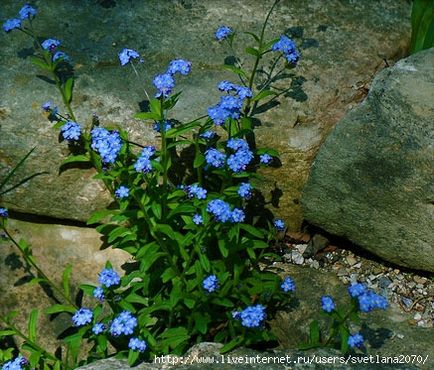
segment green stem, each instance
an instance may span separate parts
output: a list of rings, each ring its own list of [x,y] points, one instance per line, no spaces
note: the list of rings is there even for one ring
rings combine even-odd
[[[48,352],[37,344],[37,343],[33,341],[20,330],[15,326],[12,324],[5,318],[1,315],[0,316],[0,321],[4,323],[16,333],[16,335],[17,335],[23,339],[42,354],[46,357],[54,361],[59,361],[59,359],[57,358],[52,354]]]
[[[339,320],[338,320],[340,325],[344,324],[349,317],[352,313],[356,312],[357,308],[356,306],[353,306],[343,318],[341,317],[337,311],[335,311],[335,313],[337,316]],[[326,346],[330,343],[333,338],[335,334],[335,331],[333,327],[331,333],[324,346]],[[345,326],[344,326],[347,331],[348,332],[349,332],[348,328]]]
[[[5,226],[1,226],[3,230],[7,236],[12,242],[20,251],[23,257],[27,263],[33,267],[37,271],[38,275],[42,277],[46,283],[48,283],[51,288],[55,291],[68,303],[76,308],[78,307],[75,304],[70,298],[66,296],[62,290],[58,288],[56,284],[51,281],[47,276],[39,267],[32,258],[29,257],[19,244],[8,231]]]

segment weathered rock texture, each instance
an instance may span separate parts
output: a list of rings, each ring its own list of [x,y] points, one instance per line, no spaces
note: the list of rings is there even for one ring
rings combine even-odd
[[[193,75],[179,80],[178,90],[182,89],[184,93],[176,110],[177,118],[188,119],[205,113],[208,106],[218,101],[217,83],[224,78],[234,78],[219,67],[230,51],[214,40],[213,33],[219,25],[226,24],[238,30],[260,31],[261,24],[272,1],[205,0],[126,2],[114,1],[91,1],[73,2],[54,0],[48,3],[35,1],[40,9],[34,24],[41,37],[58,37],[74,60],[77,80],[73,105],[80,123],[89,122],[92,112],[98,113],[106,125],[119,124],[130,132],[134,138],[145,144],[153,141],[154,135],[150,127],[131,118],[139,109],[139,102],[144,100],[143,87],[152,92],[151,82],[154,75],[164,70],[171,59],[182,57],[193,61]],[[267,34],[270,38],[285,32],[294,37],[301,51],[302,61],[289,77],[278,81],[279,87],[291,89],[280,100],[280,106],[259,115],[262,125],[256,129],[260,146],[276,147],[281,153],[283,168],[267,171],[267,182],[262,185],[268,193],[275,185],[283,191],[278,211],[288,222],[291,229],[297,229],[301,222],[299,199],[312,160],[325,136],[350,106],[363,98],[366,86],[375,72],[384,67],[383,57],[391,63],[404,54],[409,38],[409,22],[410,4],[406,0],[360,1],[281,1],[273,15]],[[25,35],[15,31],[0,36],[0,74],[2,82],[0,89],[0,174],[5,172],[34,145],[37,149],[21,172],[22,176],[44,171],[49,173],[35,178],[6,197],[8,207],[19,211],[85,221],[93,210],[105,206],[109,200],[100,183],[91,180],[92,170],[70,169],[58,175],[59,164],[67,153],[65,145],[57,145],[58,133],[42,115],[39,106],[49,98],[61,104],[54,88],[34,75],[41,73],[26,60],[31,44]],[[124,47],[136,48],[144,55],[145,62],[140,71],[143,77],[137,78],[131,69],[118,66],[117,53]],[[14,0],[3,0],[1,17],[14,17],[20,7]],[[240,33],[241,41],[236,48],[241,51],[249,37]]]
[[[434,49],[432,48],[400,61],[394,67],[384,70],[377,75],[367,98],[362,104],[344,117],[329,136],[316,157],[302,200],[305,218],[310,222],[334,234],[343,236],[371,252],[391,262],[407,267],[434,272],[434,186],[433,181],[434,155]]]

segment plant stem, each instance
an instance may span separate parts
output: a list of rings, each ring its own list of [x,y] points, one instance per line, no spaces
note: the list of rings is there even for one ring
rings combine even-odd
[[[77,308],[75,304],[70,298],[66,296],[62,290],[58,288],[56,284],[52,282],[36,263],[33,258],[30,258],[25,251],[24,252],[19,244],[8,231],[5,226],[1,226],[3,230],[7,236],[12,242],[20,251],[23,257],[27,263],[33,267],[37,271],[38,275],[42,277],[46,283],[48,283],[51,288],[55,291],[69,304]]]

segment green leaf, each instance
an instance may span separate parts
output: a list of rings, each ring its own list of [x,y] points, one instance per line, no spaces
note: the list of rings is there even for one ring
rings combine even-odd
[[[261,53],[258,49],[250,47],[247,47],[245,50],[246,53],[251,55],[255,57],[261,57]]]
[[[130,303],[137,303],[141,304],[145,306],[148,306],[149,302],[149,299],[134,293],[130,293],[124,300]]]
[[[65,98],[68,104],[70,103],[72,99],[72,95],[74,83],[74,77],[69,77],[64,84],[63,88],[64,92]]]
[[[63,272],[62,279],[63,289],[66,297],[70,298],[70,279],[72,268],[72,264],[68,264],[64,270]]]
[[[163,273],[161,276],[162,282],[165,283],[169,281],[176,276],[176,272],[171,268],[173,267],[168,267]]]
[[[264,238],[264,233],[255,227],[248,224],[239,224],[239,227],[249,233],[249,234],[261,239],[262,238]]]
[[[164,340],[165,347],[166,346],[170,348],[175,348],[179,345],[187,341],[190,337],[186,328],[182,327],[179,327],[175,328],[170,328],[165,330],[161,335],[161,336]]]
[[[78,310],[73,306],[71,305],[67,305],[55,304],[53,305],[44,310],[47,315],[64,312],[74,313]]]
[[[228,299],[227,298],[219,297],[218,298],[214,298],[211,302],[216,305],[226,307],[230,307],[228,308],[234,307],[234,303]]]
[[[226,245],[226,243],[224,239],[220,239],[219,241],[218,239],[218,245],[220,252],[221,253],[223,258],[225,258],[229,255],[229,251]]]
[[[212,321],[210,318],[208,314],[201,313],[196,311],[197,312],[193,312],[192,316],[195,324],[195,329],[199,331],[200,333],[205,334],[208,332],[208,324]]]
[[[154,203],[151,205],[151,209],[153,213],[157,219],[161,219],[162,211],[162,209],[161,204],[155,203]]]
[[[45,70],[50,71],[51,71],[51,66],[45,62],[42,58],[35,56],[30,56],[29,59],[31,63]]]
[[[161,104],[159,99],[157,99],[153,98],[155,99],[151,99],[149,103],[150,103],[150,107],[151,111],[158,119],[157,120],[161,119],[162,114],[161,113]]]
[[[28,359],[31,367],[34,368],[38,363],[39,362],[42,355],[39,351],[35,350],[34,349]]]
[[[317,320],[315,320],[311,322],[310,327],[310,343],[315,345],[320,343],[320,333],[319,324]]]
[[[31,312],[29,319],[28,327],[28,331],[29,339],[34,342],[36,341],[37,322],[39,313],[39,310],[37,309],[33,309]]]
[[[105,209],[106,210],[102,210],[93,212],[89,219],[88,218],[87,225],[89,225],[94,224],[99,222],[103,219],[112,214],[116,211],[113,210]]]
[[[184,303],[189,309],[193,309],[194,305],[195,307],[196,300],[189,298],[184,298]]]
[[[230,71],[236,74],[245,78],[248,78],[247,74],[243,69],[239,68],[236,67],[231,65],[225,65],[227,64],[223,65],[223,69]]]
[[[2,337],[14,335],[17,333],[13,330],[0,330],[0,338]]]
[[[76,163],[91,162],[90,158],[88,156],[84,155],[75,155],[67,157],[65,160],[62,161],[60,165],[61,167],[67,164],[72,163]]]
[[[205,271],[209,273],[211,271],[211,267],[210,262],[206,255],[202,254],[204,253],[199,253],[199,260],[200,264]]]
[[[276,93],[270,90],[264,90],[260,92],[252,98],[252,101],[258,101],[264,98],[272,95],[275,96],[276,94]]]
[[[205,159],[204,155],[200,153],[196,153],[196,154],[193,165],[194,168],[198,168],[198,167],[202,166],[205,161]]]
[[[238,336],[225,345],[220,349],[220,353],[222,354],[226,353],[239,346],[243,343],[244,339],[242,336]]]
[[[128,364],[129,366],[133,366],[139,357],[140,352],[131,350],[129,350],[128,357]]]
[[[15,173],[24,163],[27,159],[32,153],[36,148],[37,147],[33,147],[25,156],[20,159],[20,160],[10,172],[6,175],[4,179],[0,184],[0,190],[5,186],[8,181],[12,178]]]
[[[134,115],[134,118],[145,120],[151,120],[158,121],[160,117],[154,113],[150,112],[139,112]]]
[[[263,53],[267,51],[278,41],[279,41],[279,38],[274,38],[276,39],[269,40],[268,42],[264,43],[261,49],[262,54]]]
[[[255,40],[256,42],[257,40],[258,44],[260,43],[260,39],[259,36],[258,36],[255,34],[251,32],[243,32],[246,34],[252,36]]]
[[[346,353],[347,352],[349,347],[348,342],[349,335],[348,330],[345,326],[345,324],[339,326],[339,331],[341,338],[341,351],[342,353]]]
[[[431,25],[434,23],[434,0],[414,0],[413,3],[411,17],[412,30],[410,48],[410,52],[414,53],[421,50],[425,48],[425,39],[427,38],[427,45],[429,48],[430,39],[434,38],[432,34],[434,31],[434,26]]]

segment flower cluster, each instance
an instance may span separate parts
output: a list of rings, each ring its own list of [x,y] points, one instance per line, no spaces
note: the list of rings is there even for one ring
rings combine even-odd
[[[92,141],[91,148],[100,154],[103,163],[114,163],[122,147],[122,141],[118,131],[110,131],[104,128],[98,127],[92,129],[91,134]]]
[[[261,155],[260,156],[260,163],[263,164],[267,165],[271,163],[273,159],[273,157],[266,153]]]
[[[215,33],[215,36],[218,41],[221,41],[227,38],[232,34],[233,34],[233,30],[232,29],[228,27],[223,25],[218,28]]]
[[[27,359],[20,355],[18,357],[3,364],[2,369],[3,370],[20,370],[25,369],[23,368],[29,364],[29,363]]]
[[[145,351],[147,347],[147,343],[144,341],[138,338],[131,338],[128,345],[129,348],[134,351],[143,352]]]
[[[244,199],[249,199],[252,195],[252,187],[250,183],[241,183],[238,188],[237,192],[240,197]]]
[[[120,284],[120,278],[117,272],[110,268],[105,268],[107,269],[103,269],[99,275],[98,281],[104,286],[108,288],[112,286],[116,286]]]
[[[218,279],[216,275],[211,275],[209,276],[203,280],[202,285],[202,286],[206,291],[210,293],[213,292],[218,289]]]
[[[201,215],[197,214],[195,214],[192,219],[194,224],[198,225],[203,224],[203,217]]]
[[[129,188],[128,188],[125,186],[121,185],[115,192],[115,196],[119,199],[123,199],[128,198],[129,194]]]
[[[92,332],[96,335],[98,335],[102,333],[107,329],[106,325],[100,322],[97,322],[92,328]]]
[[[216,168],[220,168],[224,166],[226,159],[226,158],[225,154],[214,148],[209,148],[205,153],[205,159],[208,165],[212,166]]]
[[[331,296],[322,296],[321,299],[321,305],[323,310],[328,313],[332,312],[335,308],[335,304]]]
[[[348,289],[350,296],[357,299],[358,301],[360,311],[365,312],[369,312],[376,308],[381,309],[385,309],[388,307],[388,303],[386,299],[382,296],[377,294],[371,290],[367,289],[366,285],[359,283],[351,285]]]
[[[169,64],[167,71],[154,77],[153,81],[154,87],[158,90],[154,97],[158,98],[162,97],[166,98],[170,95],[175,85],[175,81],[173,76],[177,73],[183,75],[187,75],[191,70],[191,62],[180,59],[172,60]]]
[[[236,208],[232,211],[230,205],[224,201],[219,199],[214,199],[209,202],[207,206],[207,211],[213,215],[218,222],[231,222],[235,223],[244,221],[245,217],[244,211],[240,209]]]
[[[67,121],[61,128],[61,133],[64,139],[68,141],[77,141],[80,139],[81,133],[81,126],[75,122],[73,121]]]
[[[206,140],[209,140],[215,137],[216,136],[216,132],[209,130],[206,131],[201,134],[200,133],[200,137]]]
[[[272,46],[272,50],[275,51],[281,51],[289,64],[294,65],[298,62],[300,56],[296,48],[296,46],[295,42],[286,36],[285,35],[281,35],[279,40]]]
[[[285,277],[285,278],[281,284],[280,286],[282,290],[286,293],[295,291],[295,284],[294,280],[289,277]]]
[[[241,109],[244,103],[244,99],[253,97],[252,91],[246,87],[236,85],[228,81],[221,81],[218,86],[219,90],[227,92],[229,95],[222,96],[219,103],[215,105],[208,108],[208,115],[211,119],[216,125],[220,125],[224,124],[225,120],[229,118],[235,119],[239,118],[241,113]],[[230,95],[231,92],[235,93],[235,95]]]
[[[165,132],[171,129],[172,127],[169,121],[167,120],[163,121],[165,122],[158,122],[153,125],[153,129],[157,132],[160,133],[163,128],[164,133]]]
[[[82,326],[91,323],[93,318],[93,313],[90,309],[82,307],[83,308],[78,309],[72,317],[72,321],[75,327],[76,326]]]
[[[148,173],[152,171],[153,166],[152,168],[151,158],[155,153],[156,149],[152,146],[147,146],[143,148],[141,153],[134,165],[135,170],[138,172]]]
[[[363,346],[364,340],[363,336],[359,333],[355,333],[355,334],[349,336],[347,342],[350,347],[355,347],[359,348]]]
[[[248,328],[257,328],[262,324],[266,317],[265,306],[258,304],[253,306],[249,306],[241,311],[237,311],[232,314],[233,318],[241,320],[241,325]]]
[[[9,217],[8,209],[3,207],[0,207],[0,217],[6,218]]]
[[[130,63],[132,59],[136,59],[140,58],[140,56],[138,52],[132,49],[125,48],[118,53],[119,60],[121,64],[121,66],[125,66],[126,64]]]
[[[227,147],[236,151],[228,157],[227,162],[228,167],[234,172],[237,173],[244,171],[249,163],[253,160],[254,157],[252,152],[249,149],[249,147],[246,141],[242,139],[230,139],[227,143]]]
[[[111,324],[109,329],[110,333],[114,336],[118,336],[123,334],[125,335],[129,335],[133,334],[134,330],[137,325],[137,318],[133,316],[131,312],[127,311],[123,311],[113,320]]]
[[[274,220],[273,223],[274,226],[277,231],[284,231],[286,227],[285,222],[281,219],[278,218]]]
[[[29,19],[33,19],[36,15],[37,13],[37,9],[27,4],[20,9],[20,10],[18,14],[20,18],[16,18],[8,19],[3,23],[2,28],[3,28],[5,32],[9,32],[15,29],[21,29],[22,25],[22,21]]]
[[[198,199],[206,199],[207,194],[207,190],[203,188],[197,184],[193,184],[185,187],[185,191],[186,191],[189,198],[191,198],[195,197]]]

